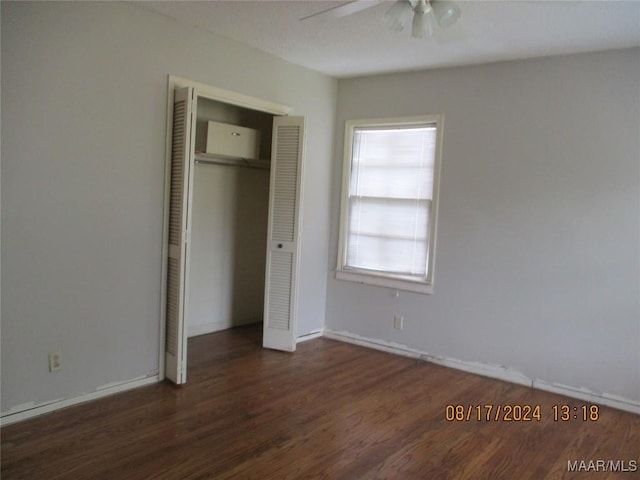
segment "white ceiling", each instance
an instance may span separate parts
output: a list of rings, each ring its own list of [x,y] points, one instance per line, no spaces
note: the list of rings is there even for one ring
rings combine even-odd
[[[317,16],[304,21],[299,19],[347,1],[311,0],[284,1],[264,0],[230,1],[158,1],[137,3],[143,7],[275,55],[290,62],[337,77],[342,77],[480,63],[513,59],[640,46],[640,1],[501,1],[495,0],[473,1],[457,1],[463,11],[460,20],[450,29],[439,31],[439,41],[412,38],[408,32],[395,33],[387,30],[383,22],[385,12],[393,2],[374,2],[372,7],[344,17]]]

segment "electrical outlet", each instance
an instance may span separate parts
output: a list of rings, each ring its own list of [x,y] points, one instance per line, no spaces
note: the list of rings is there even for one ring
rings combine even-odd
[[[60,370],[62,368],[61,363],[61,353],[57,352],[54,352],[49,354],[49,371],[52,372]]]
[[[399,315],[395,315],[394,318],[394,328],[400,330],[404,329],[403,328],[403,316]]]

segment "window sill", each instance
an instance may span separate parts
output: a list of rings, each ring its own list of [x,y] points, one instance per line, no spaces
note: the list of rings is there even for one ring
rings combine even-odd
[[[433,294],[433,284],[423,282],[385,276],[370,275],[358,272],[336,270],[336,279],[355,282],[363,284],[379,286],[399,290],[415,292],[425,294]]]

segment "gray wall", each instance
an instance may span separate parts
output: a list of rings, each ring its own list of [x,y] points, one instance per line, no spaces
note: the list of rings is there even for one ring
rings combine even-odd
[[[264,299],[270,170],[205,164],[196,164],[194,181],[191,238],[187,323],[190,336],[226,329],[235,326],[263,321]]]
[[[439,220],[435,270],[435,292],[432,296],[401,292],[397,299],[392,291],[328,278],[327,328],[405,345],[432,354],[473,362],[486,362],[515,368],[529,377],[640,401],[640,165],[640,50],[632,49],[423,72],[350,79],[339,81],[332,217],[331,267],[335,267],[344,123],[346,119],[445,113]],[[405,315],[404,331],[393,330],[393,314]]]
[[[68,2],[16,3],[2,2],[2,253],[2,413],[31,402],[38,404],[93,392],[97,387],[156,373],[158,364],[167,77],[168,73],[294,107],[294,113],[307,116],[309,128],[301,252],[300,318],[298,332],[302,334],[322,327],[325,315],[326,269],[329,233],[330,170],[337,81],[201,30],[194,30],[136,4]],[[64,369],[55,373],[48,373],[48,353],[60,350]]]

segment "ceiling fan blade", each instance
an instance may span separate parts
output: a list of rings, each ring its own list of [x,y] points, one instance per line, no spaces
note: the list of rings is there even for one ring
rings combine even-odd
[[[383,2],[385,0],[352,0],[343,4],[326,9],[304,17],[300,18],[300,21],[304,21],[312,18],[321,16],[329,18],[337,18],[347,16],[377,5]]]

